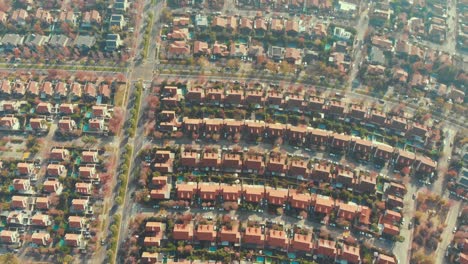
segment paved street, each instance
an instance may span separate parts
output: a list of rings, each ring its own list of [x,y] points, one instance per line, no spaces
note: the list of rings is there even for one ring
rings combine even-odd
[[[355,37],[354,46],[354,53],[353,62],[350,70],[348,79],[348,83],[345,89],[348,92],[352,90],[353,82],[356,78],[362,61],[364,59],[362,56],[362,51],[361,44],[367,31],[368,27],[368,13],[369,9],[366,7],[363,11],[359,16],[359,20],[356,29],[357,32]]]

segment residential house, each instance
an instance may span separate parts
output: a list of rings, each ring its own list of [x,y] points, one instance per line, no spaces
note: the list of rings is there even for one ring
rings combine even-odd
[[[387,161],[391,159],[395,150],[394,147],[390,146],[386,144],[380,143],[374,143],[373,145],[375,149],[375,151],[374,158],[381,159],[379,160]]]
[[[80,166],[79,169],[79,176],[88,179],[97,179],[98,177],[98,175],[95,166],[91,166],[87,165],[89,166]]]
[[[120,36],[119,34],[107,34],[105,42],[105,50],[108,51],[114,51],[118,49],[123,45],[123,41]]]
[[[31,238],[31,242],[38,246],[46,246],[52,241],[49,233],[43,232],[36,232],[32,234]]]
[[[48,128],[46,119],[42,118],[31,118],[29,122],[31,128],[35,130],[46,130]]]
[[[18,226],[27,224],[27,218],[28,218],[25,212],[23,211],[12,211],[8,214],[7,219],[7,224]],[[18,209],[27,209],[24,207],[25,208],[17,207],[15,208]]]
[[[220,184],[210,183],[200,183],[198,184],[199,196],[202,201],[216,201],[221,193],[221,189],[219,185]]]
[[[18,118],[14,117],[15,116],[4,116],[0,118],[0,130],[17,130],[20,128],[20,124]]]
[[[225,135],[226,137],[228,133],[229,134],[233,135],[237,133],[240,133],[244,123],[243,121],[239,121],[226,119],[225,120],[224,130],[226,134]]]
[[[70,132],[76,129],[77,127],[75,121],[71,119],[67,119],[63,118],[60,120],[59,121],[58,126],[60,130],[60,131],[65,132]]]
[[[229,16],[227,17],[226,18],[226,28],[228,32],[235,32],[237,30],[238,26],[238,20],[237,16]]]
[[[354,175],[355,174],[351,171],[346,169],[347,170],[344,170],[340,169],[337,174],[336,179],[337,186],[338,185],[340,185],[344,187],[344,188],[348,188],[352,187],[355,182]]]
[[[46,180],[43,184],[43,191],[49,193],[56,193],[58,194],[63,188],[61,183],[57,180]]]
[[[328,113],[332,115],[339,116],[344,116],[345,112],[346,105],[344,102],[335,100],[333,100],[329,102],[328,109]]]
[[[200,87],[189,87],[185,96],[185,100],[192,103],[199,103],[201,102],[205,99],[205,95],[204,90]]]
[[[69,228],[76,229],[81,229],[86,227],[86,221],[85,217],[79,216],[69,216],[68,219],[68,224]]]
[[[373,145],[371,141],[362,139],[358,137],[352,137],[350,145],[351,145],[351,149],[352,151],[358,158],[363,159],[368,159],[370,156],[372,149]]]
[[[45,81],[47,82],[43,82],[40,91],[41,97],[45,97],[50,98],[52,97],[54,92],[53,87],[51,82]],[[47,103],[43,103],[41,104],[45,104]],[[49,103],[48,103],[49,105],[51,104]]]
[[[70,115],[74,113],[74,106],[73,104],[63,103],[65,104],[60,104],[59,109],[59,113],[65,115]]]
[[[292,251],[298,251],[307,253],[311,253],[314,248],[313,239],[311,234],[307,234],[295,233],[292,240],[290,241],[290,245],[289,250]]]
[[[351,202],[345,203],[341,202],[340,204],[339,202],[337,216],[342,219],[349,221],[353,221],[358,214],[358,212],[359,208],[357,204]]]
[[[358,181],[357,190],[361,192],[362,193],[375,193],[376,185],[376,181],[377,181],[375,177],[369,176],[361,175]]]
[[[95,100],[97,95],[97,91],[95,85],[92,83],[89,82],[85,84],[84,89],[84,94],[87,100],[91,101]]]
[[[365,119],[367,114],[367,109],[362,105],[352,104],[350,108],[349,116],[354,119],[360,121]]]
[[[231,201],[236,202],[240,201],[242,195],[241,188],[240,186],[223,185],[220,187],[222,194],[222,200],[225,201]]]
[[[360,264],[361,262],[360,251],[359,247],[350,246],[350,245],[343,244],[342,248],[339,250],[338,259],[345,261],[350,264]]]
[[[193,55],[196,56],[203,56],[210,55],[211,53],[210,47],[208,46],[208,42],[207,42],[196,40],[193,44]]]
[[[83,246],[83,238],[81,234],[77,234],[67,233],[66,235],[65,233],[64,240],[66,245],[72,247],[79,247]]]
[[[130,6],[130,4],[128,0],[115,0],[113,6],[112,6],[115,11],[120,13],[124,13],[127,12],[127,11]]]
[[[244,196],[244,201],[257,204],[257,203],[261,203],[265,197],[265,188],[262,186],[255,186],[243,185],[243,189],[245,193]]]
[[[296,36],[299,32],[299,24],[296,20],[292,19],[293,20],[289,19],[291,20],[287,20],[285,24],[285,30],[288,35],[292,36]]]
[[[267,25],[264,19],[262,18],[256,18],[254,22],[254,29],[257,34],[263,34],[268,30]]]
[[[49,196],[45,196],[47,197],[37,197],[36,199],[36,203],[35,205],[36,209],[41,210],[48,210],[50,206],[50,201]]]
[[[281,230],[278,230],[270,229],[267,236],[266,240],[266,244],[271,248],[276,248],[278,249],[287,250],[289,246],[289,240],[287,236],[285,231]]]
[[[372,108],[369,119],[370,122],[378,127],[384,127],[384,126],[386,123],[386,114],[383,112]]]
[[[11,22],[18,25],[23,26],[28,22],[27,20],[29,16],[28,12],[26,10],[22,9],[15,9],[12,14],[9,20]]]
[[[143,252],[141,256],[141,263],[148,264],[152,264],[160,262],[160,254],[158,253]]]
[[[96,38],[93,36],[80,35],[76,37],[73,43],[73,46],[81,50],[82,51],[89,51],[96,43]]]
[[[110,18],[109,25],[111,28],[114,27],[120,30],[124,28],[126,24],[126,22],[124,16],[121,14],[112,14]]]
[[[415,168],[417,172],[419,172],[429,174],[435,172],[435,171],[437,167],[437,162],[428,157],[422,156],[418,156],[415,163]]]
[[[327,196],[317,195],[315,202],[314,209],[315,212],[327,215],[330,214],[334,207],[335,202],[334,202],[333,198]]]
[[[239,231],[239,224],[237,223],[232,223],[229,227],[225,225],[222,226],[220,231],[218,235],[219,239],[220,242],[225,244],[230,243],[235,245],[239,243],[241,238],[241,234]]]
[[[320,182],[330,182],[332,177],[331,176],[331,166],[326,164],[316,164],[311,174],[311,178],[315,181]]]
[[[282,138],[287,130],[287,125],[286,125],[278,123],[276,124],[267,124],[266,127],[265,133],[267,137],[272,138]]]
[[[29,200],[27,196],[18,196],[14,195],[13,197],[12,195],[10,206],[11,208],[20,209],[26,209],[29,203]]]
[[[49,215],[40,213],[36,213],[31,219],[31,224],[35,226],[42,227],[46,227],[51,225],[52,223],[51,219],[50,219]]]
[[[269,188],[270,187],[266,188],[266,196],[267,200],[270,205],[281,206],[282,206],[287,203],[287,202],[289,198],[289,193],[288,189],[277,189]]]
[[[34,164],[32,163],[21,162],[17,164],[16,167],[18,170],[19,174],[28,175],[34,173]]]
[[[198,163],[200,158],[200,154],[194,151],[184,151],[181,153],[181,157],[180,162],[182,166],[193,168],[198,166]]]
[[[66,83],[61,81],[55,85],[54,93],[54,97],[58,99],[65,99],[68,95],[68,88]]]
[[[411,166],[416,159],[416,155],[414,153],[402,150],[399,150],[396,160],[396,163],[397,165],[402,167]]]
[[[240,21],[239,30],[241,34],[249,34],[253,28],[253,21],[250,19],[246,17],[241,17]]]
[[[51,48],[61,50],[65,47],[69,45],[71,41],[67,36],[63,35],[53,35],[49,37],[49,39],[47,43]]]
[[[255,105],[258,109],[264,102],[264,98],[263,91],[261,90],[248,90],[247,92],[246,90],[245,102],[246,104],[250,104]]]
[[[376,263],[377,264],[398,264],[393,256],[389,256],[381,253],[380,252],[377,258]]]
[[[80,83],[75,82],[71,84],[71,92],[70,94],[72,98],[72,100],[76,100],[81,99],[82,95],[82,87]]]
[[[222,162],[223,170],[228,171],[239,171],[240,173],[240,169],[242,168],[242,158],[240,154],[230,153],[224,153]]]
[[[285,176],[286,173],[288,168],[286,161],[286,158],[282,156],[274,157],[276,156],[271,156],[268,161],[267,166],[267,170],[270,174],[274,175]]]
[[[181,240],[189,242],[191,242],[194,236],[193,227],[194,226],[190,223],[191,224],[175,224],[174,227],[172,235],[174,240]]]
[[[265,243],[265,236],[262,231],[263,230],[259,227],[246,227],[244,232],[242,236],[242,240],[243,244],[245,244],[258,247],[263,248],[263,247]]]
[[[264,158],[262,155],[258,154],[247,154],[245,159],[243,163],[244,167],[244,171],[248,173],[253,173],[262,175],[264,173],[265,167]]]
[[[18,231],[14,231],[4,229],[0,231],[0,239],[2,243],[7,244],[16,244],[21,242],[21,239],[19,234]]]
[[[39,87],[38,82],[30,80],[27,86],[27,92],[29,95],[38,96],[39,94]],[[2,84],[3,86],[3,83]]]
[[[67,172],[67,170],[64,165],[58,164],[49,164],[47,167],[47,175],[50,176],[56,177],[61,176],[65,176]]]
[[[70,157],[70,153],[68,149],[62,148],[53,148],[50,153],[50,159],[53,160],[61,161],[68,160]]]
[[[49,25],[53,23],[54,22],[54,18],[52,16],[49,11],[42,8],[38,8],[36,11],[35,15],[35,19],[40,22],[44,24],[49,24]]]
[[[31,190],[31,186],[30,181],[29,179],[14,179],[13,182],[13,186],[15,191],[22,192],[27,192]]]
[[[327,259],[333,261],[334,261],[338,253],[337,250],[336,246],[336,242],[332,240],[318,239],[315,246],[315,253],[319,258],[323,259]]]
[[[177,191],[177,195],[178,199],[183,200],[189,200],[193,199],[195,194],[196,194],[197,187],[195,184],[191,183],[178,183],[176,187]]]
[[[58,20],[58,22],[65,23],[67,23],[73,26],[75,26],[77,21],[77,18],[75,14],[72,10],[62,10],[59,15]]]
[[[308,177],[310,173],[310,169],[308,167],[308,161],[300,159],[293,159],[290,164],[289,166],[289,170],[288,174],[291,176],[292,176],[300,178],[306,178]]]
[[[225,57],[230,55],[230,52],[227,45],[218,43],[216,40],[214,44],[213,43],[212,53],[213,55],[221,57]]]
[[[96,10],[91,10],[84,13],[82,19],[81,27],[86,28],[92,27],[94,25],[99,25],[102,23],[102,19],[100,13]]]
[[[333,133],[332,137],[331,146],[332,147],[335,149],[340,150],[347,150],[350,145],[352,137],[348,135],[342,134]]]
[[[24,40],[24,36],[23,35],[15,34],[5,34],[1,39],[1,43],[0,41],[1,46],[3,46],[5,50],[10,51],[11,51],[16,48],[23,45]],[[2,86],[2,90],[3,94],[5,92]]]
[[[225,91],[226,94],[224,98],[224,103],[228,104],[232,106],[238,106],[243,104],[244,100],[244,96],[242,91],[240,90],[236,90],[230,89]]]
[[[84,212],[89,210],[90,208],[89,200],[87,199],[73,199],[72,202],[72,209],[76,212]]]
[[[224,92],[222,89],[210,88],[205,91],[206,95],[205,100],[206,100],[206,104],[215,105],[221,105],[224,100]],[[206,119],[205,122],[206,124],[206,122],[211,119]]]
[[[198,241],[202,241],[215,242],[217,237],[217,234],[215,225],[211,224],[199,224],[196,230],[195,237],[196,240]]]
[[[43,46],[48,42],[48,38],[49,37],[38,34],[28,34],[24,40],[24,45],[28,46],[31,49],[35,51],[37,51],[38,48]]]
[[[274,18],[271,20],[270,29],[273,33],[282,33],[284,29],[284,21],[281,19],[278,18]]]
[[[292,208],[299,210],[303,210],[307,212],[308,212],[312,202],[313,198],[310,194],[306,193],[300,193],[295,190],[291,190],[289,194],[289,202]]]
[[[92,184],[90,183],[81,182],[77,182],[75,185],[75,192],[82,195],[91,195],[92,193]]]
[[[167,57],[170,59],[183,59],[188,57],[192,54],[191,53],[190,45],[188,44],[184,41],[175,41],[168,45],[169,46],[167,50]]]

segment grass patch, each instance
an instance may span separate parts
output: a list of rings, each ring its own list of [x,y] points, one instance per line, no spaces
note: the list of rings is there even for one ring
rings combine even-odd
[[[125,94],[127,90],[127,85],[125,84],[119,84],[115,93],[114,101],[114,105],[117,106],[122,107],[124,102],[123,102]]]

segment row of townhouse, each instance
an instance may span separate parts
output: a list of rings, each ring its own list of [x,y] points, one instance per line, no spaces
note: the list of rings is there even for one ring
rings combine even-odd
[[[15,48],[19,48],[28,47],[31,51],[38,52],[45,48],[49,51],[59,52],[63,52],[70,48],[75,48],[79,51],[85,52],[96,46],[97,41],[95,36],[79,35],[72,39],[62,34],[56,35],[50,35],[48,36],[36,34],[22,35],[10,33],[0,38],[0,48],[5,51],[14,51]],[[105,35],[105,51],[112,51],[121,47],[124,43],[119,34],[111,33]]]
[[[200,183],[190,182],[188,183],[181,183],[176,185],[176,192],[178,200],[184,200],[206,202],[214,202],[218,201],[225,202],[250,203],[264,205],[283,206],[287,203],[291,209],[302,210],[317,214],[327,215],[334,211],[338,217],[348,221],[352,221],[357,220],[360,225],[369,225],[370,209],[366,206],[358,205],[352,202],[346,203],[339,201],[327,196],[307,193],[302,193],[294,189],[290,189],[266,187],[261,185],[233,185],[209,183]],[[393,187],[386,188],[386,196],[392,196],[400,195]],[[387,200],[388,207],[396,208],[392,202]]]
[[[25,96],[38,97],[42,99],[65,99],[69,98],[73,100],[85,99],[93,102],[98,96],[104,101],[110,100],[112,92],[111,86],[105,83],[97,84],[89,82],[82,84],[77,82],[69,83],[61,81],[54,82],[46,81],[41,83],[31,80],[27,82],[17,81],[12,82],[7,79],[2,79],[0,86],[0,97],[5,98],[21,98]],[[11,109],[4,106],[7,102],[1,101],[0,110],[6,111],[7,110],[16,110],[17,112],[18,107]],[[9,102],[7,103],[14,104],[14,102]]]
[[[266,248],[311,255],[312,253],[319,258],[332,262],[337,261],[345,261],[348,263],[361,263],[361,255],[360,248],[331,240],[321,239],[314,239],[311,230],[304,229],[299,232],[294,232],[290,237],[287,231],[263,228],[259,226],[249,226],[241,228],[241,223],[237,221],[233,221],[229,225],[223,224],[219,227],[210,223],[196,223],[192,222],[175,224],[172,233],[173,239],[177,241],[185,241],[191,243],[209,243],[213,244],[218,243],[223,246],[230,245],[261,249]],[[145,226],[145,232],[144,247],[160,246],[164,237],[160,234],[166,231],[164,223],[156,222],[147,222]],[[160,263],[158,255],[147,252],[143,252],[142,257],[142,263]],[[376,263],[397,263],[394,257],[381,254],[377,257]]]
[[[105,134],[109,131],[107,125],[106,126],[107,119],[103,118],[91,118],[88,122],[86,126],[84,126],[82,131],[86,133],[94,133]],[[21,123],[19,119],[13,115],[6,115],[1,117],[0,118],[0,130],[11,131],[20,131],[22,127]],[[72,133],[78,129],[77,123],[69,117],[62,117],[58,122],[58,130],[62,133]],[[43,131],[48,129],[47,121],[45,117],[37,117],[35,118],[31,118],[29,124],[32,130],[39,131]]]
[[[294,189],[287,189],[267,187],[258,185],[234,185],[207,183],[198,183],[191,182],[187,183],[181,183],[176,185],[176,194],[178,200],[182,200],[200,202],[213,202],[217,203],[232,202],[239,203],[243,202],[263,205],[284,206],[288,205],[288,209],[303,210],[310,213],[329,215],[332,211],[336,212],[338,217],[348,221],[357,221],[358,226],[367,227],[370,223],[370,218],[371,210],[366,206],[361,206],[351,202],[345,203],[326,196],[307,193],[301,193]],[[406,189],[403,185],[392,182],[385,186],[385,194],[384,199],[389,208],[399,208],[403,207],[402,198],[406,193]],[[401,219],[401,215],[397,220],[391,221],[384,217],[382,223],[381,233],[394,236],[399,234],[399,229],[398,224]],[[159,200],[167,200],[170,195],[170,189],[166,191],[167,196],[161,196],[162,189],[152,189],[150,195],[152,199]],[[161,184],[167,184],[168,177],[160,176],[152,178],[152,186],[161,186]],[[391,210],[387,210],[384,216],[388,213],[395,214],[401,214]],[[398,231],[395,233],[388,233],[388,227]],[[372,191],[375,189],[375,182],[370,183]]]
[[[303,145],[312,147],[319,146],[328,146],[333,150],[345,151],[351,153],[362,159],[372,159],[385,162],[389,161],[393,161],[397,168],[410,167],[414,167],[417,172],[425,173],[429,174],[435,171],[438,163],[427,157],[423,156],[404,150],[392,147],[386,144],[363,139],[359,137],[335,133],[329,131],[307,127],[299,127],[290,125],[276,124],[271,124],[255,121],[241,121],[217,119],[192,119],[184,118],[183,125],[184,131],[191,133],[203,134],[208,133],[217,133],[228,135],[239,133],[246,133],[255,138],[258,137],[275,138],[279,137],[302,143]],[[181,155],[181,162],[183,166],[197,167],[215,170],[223,168],[226,155],[221,160],[221,153],[218,155],[203,152],[202,156],[196,151],[184,152]],[[259,157],[259,164],[252,167],[239,158],[239,163],[237,168],[242,168],[242,165],[247,166],[246,170],[253,170],[257,173],[262,173],[265,168],[264,157]],[[172,130],[167,130],[165,123],[160,123],[160,129],[166,131],[174,131]],[[189,164],[188,158],[192,158]],[[303,175],[307,177],[307,173]]]
[[[313,163],[312,161],[297,157],[276,156],[270,155],[265,158],[265,154],[255,153],[225,153],[222,155],[210,152],[201,154],[195,151],[182,151],[179,162],[181,169],[185,169],[190,170],[197,169],[230,172],[237,172],[252,173],[261,175],[266,174],[270,175],[295,177],[295,178],[312,180],[318,183],[334,183],[336,187],[347,188],[352,188],[358,192],[363,192],[374,193],[376,189],[377,179],[371,176],[361,175],[350,170],[339,166],[333,166],[330,164]],[[155,199],[168,199],[170,192],[171,186],[166,177],[155,177],[152,182],[155,187],[151,193],[151,197]],[[169,173],[173,173],[173,167],[174,159],[159,158],[169,151],[157,151],[153,165],[155,170],[163,174]]]
[[[26,177],[31,175],[35,175],[37,173],[37,169],[34,163],[30,162],[20,162],[16,164],[17,171],[16,169],[16,174],[21,177]],[[80,160],[80,164],[84,165],[80,167],[87,168],[87,166],[94,164],[99,162],[98,152],[94,150],[86,150],[82,152]],[[50,152],[49,156],[49,160],[54,161],[66,161],[70,160],[70,150],[63,148],[53,148]],[[81,176],[84,177],[88,177],[93,176],[90,178],[96,177],[96,169],[94,168],[92,169],[79,169],[83,172]],[[84,174],[87,170],[91,172]]]
[[[326,37],[328,33],[327,30],[327,25],[321,23],[317,23],[313,27],[309,17],[304,17],[300,19],[290,18],[292,19],[281,18],[283,17],[266,18],[259,16],[253,17],[231,16],[222,16],[222,15],[211,17],[201,14],[197,14],[193,21],[189,17],[179,16],[173,18],[173,30],[174,31],[187,29],[194,25],[197,30],[204,30],[210,28],[215,31],[238,32],[241,34],[250,34],[253,30],[258,34],[266,33],[268,31],[275,35],[281,35],[286,34],[290,36],[296,36],[300,33],[310,34],[319,37]]]
[[[258,108],[267,107],[282,110],[309,113],[315,112],[328,114],[335,117],[342,118],[346,118],[365,123],[371,126],[380,127],[390,130],[402,135],[411,136],[424,142],[428,137],[430,132],[429,128],[416,122],[411,122],[409,118],[389,114],[379,110],[356,104],[349,105],[341,101],[335,100],[327,100],[323,98],[301,94],[289,94],[272,90],[267,91],[261,90],[245,90],[222,89],[210,88],[204,89],[200,87],[189,87],[186,94],[182,96],[178,88],[174,86],[167,86],[163,88],[162,103],[169,106],[174,106],[179,104],[183,98],[186,102],[194,105],[198,104],[202,104],[218,106],[228,106],[245,107],[252,105]]]
[[[101,12],[94,9],[83,12],[76,12],[72,10],[62,10],[58,11],[52,10],[48,10],[40,7],[32,11],[19,8],[20,9],[15,9],[9,12],[0,11],[0,23],[4,24],[11,23],[15,25],[25,25],[30,22],[37,21],[43,24],[50,25],[54,23],[66,23],[72,26],[77,26],[80,24],[82,28],[88,28],[94,25],[101,25],[103,21]],[[112,15],[121,15],[126,12],[130,4],[127,0],[116,0],[113,6]],[[80,19],[81,23],[78,23]]]

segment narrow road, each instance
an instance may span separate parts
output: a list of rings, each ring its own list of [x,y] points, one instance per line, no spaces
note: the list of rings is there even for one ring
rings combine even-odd
[[[453,205],[451,207],[448,213],[447,217],[446,222],[445,221],[446,226],[441,236],[442,240],[439,244],[436,251],[435,263],[439,264],[440,263],[446,263],[445,258],[445,254],[447,247],[451,242],[453,238],[453,234],[452,231],[456,224],[458,216],[459,211],[460,213],[461,206],[461,202],[452,200]]]
[[[354,49],[354,57],[353,61],[349,75],[348,83],[345,89],[346,93],[352,90],[353,81],[356,79],[362,58],[362,50],[360,45],[363,41],[366,32],[368,28],[368,10],[367,6],[360,15],[358,23],[356,27],[357,32],[355,37],[354,46],[353,51]]]

